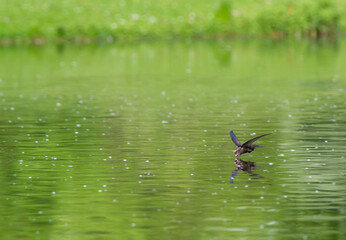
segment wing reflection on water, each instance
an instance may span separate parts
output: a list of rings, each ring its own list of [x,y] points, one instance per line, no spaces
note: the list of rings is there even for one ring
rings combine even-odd
[[[257,174],[253,173],[253,170],[255,170],[255,163],[253,162],[248,161],[244,161],[239,158],[235,158],[234,163],[236,165],[236,169],[232,172],[232,174],[230,178],[230,183],[233,183],[234,178],[239,174],[239,172],[243,171],[247,172],[251,176],[259,178],[261,178],[262,177]]]

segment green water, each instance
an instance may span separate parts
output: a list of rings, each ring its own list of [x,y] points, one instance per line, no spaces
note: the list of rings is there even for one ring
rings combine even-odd
[[[277,42],[238,40],[229,42],[168,42],[121,44],[97,46],[57,46],[0,48],[0,239],[346,239],[346,181],[345,177],[346,105],[346,41],[324,42]],[[254,163],[249,172],[234,164],[234,146],[229,137],[231,128],[242,142],[260,134],[274,133],[259,140],[257,144],[266,146],[241,156],[241,160]]]

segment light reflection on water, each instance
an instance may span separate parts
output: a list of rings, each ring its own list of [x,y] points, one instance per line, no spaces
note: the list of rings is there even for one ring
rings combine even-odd
[[[40,50],[24,49],[20,50],[3,49],[2,65],[8,70],[0,72],[1,125],[0,172],[0,208],[3,218],[1,223],[0,234],[6,238],[86,239],[117,238],[215,239],[241,238],[256,239],[260,236],[264,239],[301,238],[314,239],[342,239],[344,235],[345,205],[345,104],[344,97],[346,73],[342,66],[345,42],[340,42],[338,51],[329,46],[321,46],[311,52],[305,43],[286,43],[269,45],[258,43],[206,43],[142,44],[135,46],[105,46],[101,48],[87,47],[81,50],[71,46],[59,54],[49,47]],[[273,134],[257,141],[265,147],[235,159],[233,155],[234,146],[228,134],[232,128],[240,139],[248,139],[254,136],[269,133]],[[220,54],[220,49],[232,44],[232,52]],[[7,62],[17,62],[15,68]]]

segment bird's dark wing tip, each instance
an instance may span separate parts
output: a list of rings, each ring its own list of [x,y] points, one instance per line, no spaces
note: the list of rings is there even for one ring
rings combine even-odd
[[[234,144],[238,147],[240,147],[242,145],[238,138],[236,137],[232,129],[230,132],[230,136]]]

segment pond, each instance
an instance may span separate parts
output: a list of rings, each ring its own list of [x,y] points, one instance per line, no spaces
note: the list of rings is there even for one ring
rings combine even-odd
[[[99,45],[50,45],[38,47],[9,47],[0,49],[0,213],[0,234],[3,239],[345,239],[346,219],[346,146],[345,97],[346,83],[346,41],[256,41],[247,39],[228,41],[188,41],[120,43]],[[242,142],[262,134],[273,133],[255,142],[263,147],[236,159],[233,153],[235,147],[228,134],[231,129]]]

